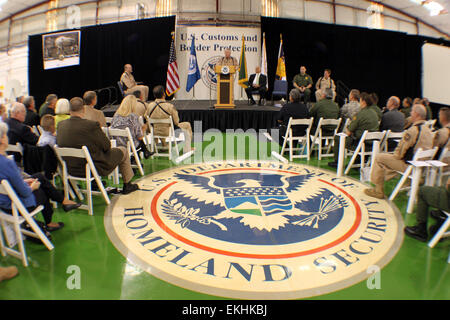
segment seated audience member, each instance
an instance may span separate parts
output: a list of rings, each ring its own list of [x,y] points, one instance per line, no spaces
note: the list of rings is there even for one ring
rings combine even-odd
[[[370,96],[372,102],[369,108],[375,111],[377,115],[378,119],[378,121],[381,121],[382,113],[382,112],[378,104],[379,99],[377,94],[375,93],[371,93]]]
[[[349,94],[349,102],[343,105],[340,111],[340,115],[345,123],[346,118],[347,119],[353,120],[356,115],[360,110],[361,109],[359,104],[360,96],[360,91],[356,89],[352,89]]]
[[[326,88],[331,88],[333,92],[333,95],[332,100],[334,101],[336,94],[336,87],[334,82],[331,78],[331,70],[329,69],[325,69],[324,72],[324,76],[319,78],[316,84],[316,90],[315,94],[317,102],[324,98],[324,92]]]
[[[83,99],[85,106],[85,113],[84,117],[85,119],[95,121],[99,123],[100,127],[105,127],[107,126],[106,121],[106,119],[103,112],[100,110],[95,109],[95,107],[97,103],[97,95],[95,91],[88,91],[83,94]]]
[[[361,110],[356,116],[354,120],[349,124],[345,132],[347,136],[345,140],[345,148],[348,149],[354,150],[357,146],[365,130],[372,132],[378,131],[379,128],[378,119],[375,111],[369,108],[372,103],[372,99],[368,93],[363,92],[360,96],[360,104]],[[329,162],[328,165],[336,168],[339,155],[339,143],[340,141],[339,136],[335,136],[334,141],[333,149],[334,155],[334,162]]]
[[[305,104],[306,103],[310,102],[310,99],[311,89],[313,85],[313,81],[311,76],[307,74],[306,73],[306,67],[301,65],[300,69],[300,73],[296,75],[293,79],[293,86],[298,89],[299,89],[303,96],[304,100]]]
[[[437,146],[437,147],[441,149],[442,148],[449,142],[450,134],[450,108],[446,107],[442,107],[439,111],[438,118],[439,118],[439,122],[442,127],[442,128],[436,131],[435,134],[433,142],[433,147]],[[450,168],[446,168],[446,169],[450,169]],[[449,165],[450,167],[450,162]]]
[[[364,192],[369,196],[381,199],[384,199],[384,182],[390,180],[398,174],[397,172],[402,172],[406,169],[408,165],[406,161],[412,160],[414,153],[420,148],[427,150],[432,148],[433,138],[431,131],[428,127],[423,125],[426,117],[426,110],[424,106],[420,105],[414,105],[411,114],[413,126],[405,132],[401,140],[394,151],[394,154],[384,153],[379,153],[375,158],[372,170],[371,181],[375,186],[375,188],[365,189]]]
[[[141,83],[136,82],[134,77],[132,73],[133,73],[133,69],[131,65],[127,63],[124,67],[124,72],[121,77],[120,80],[124,86],[124,93],[127,94],[132,94],[134,91],[139,90],[142,92],[143,100],[144,101],[146,102],[148,100],[149,88],[148,86],[140,84]]]
[[[128,150],[124,147],[111,148],[111,142],[102,130],[98,122],[85,119],[85,109],[82,98],[76,97],[70,100],[70,119],[60,122],[57,133],[57,143],[58,147],[81,148],[85,145],[89,151],[97,171],[100,176],[108,176],[118,165],[124,181],[122,193],[127,194],[139,189],[138,185],[131,183],[134,174],[132,170]],[[85,177],[85,161],[82,159],[67,159],[68,172],[74,176]]]
[[[16,98],[16,102],[23,103],[24,101],[25,96],[20,96]]]
[[[56,144],[56,134],[55,121],[55,117],[47,114],[42,117],[41,120],[40,124],[44,131],[43,132],[39,138],[37,145],[38,146],[42,147],[48,145],[52,147]]]
[[[322,99],[315,103],[313,107],[310,110],[310,116],[314,117],[314,121],[313,126],[311,130],[311,134],[314,135],[316,131],[320,118],[327,119],[339,119],[339,106],[332,100],[333,96],[333,92],[331,88],[327,88],[322,91],[323,95]],[[335,126],[322,126],[322,136],[329,136],[334,134]]]
[[[59,122],[70,118],[70,105],[69,100],[64,98],[59,98],[56,104],[55,113],[54,121],[55,119],[55,126],[57,129]]]
[[[430,120],[433,119],[432,111],[431,109],[429,100],[426,98],[424,98],[421,100],[421,104],[424,105],[427,110],[427,115],[426,120]]]
[[[440,109],[438,114],[439,122],[442,128],[436,131],[434,135],[433,143],[433,147],[438,147],[438,152],[435,157],[435,159],[439,159],[444,147],[450,148],[449,142],[450,136],[450,108],[444,107]],[[438,220],[438,223],[434,226],[429,228],[435,228],[435,232],[445,220],[448,217],[440,210],[434,210],[430,212],[432,217]],[[450,171],[450,157],[447,157],[441,160],[447,164],[447,166],[443,168],[444,172]]]
[[[14,102],[10,110],[10,117],[4,122],[9,126],[8,135],[9,143],[12,144],[20,143],[23,147],[26,144],[35,146],[39,139],[39,137],[32,132],[31,128],[23,124],[26,116],[26,110],[24,105],[18,102]],[[20,154],[14,152],[14,157],[16,162],[20,162],[22,158]]]
[[[24,124],[31,127],[36,126],[40,124],[40,118],[38,114],[35,109],[35,102],[34,97],[30,96],[28,96],[24,98],[23,103],[25,105],[26,109],[26,117],[24,121]]]
[[[58,99],[57,95],[53,94],[51,94],[47,96],[46,101],[40,108],[39,111],[39,116],[41,117],[46,114],[55,115],[55,111],[56,103]]]
[[[191,124],[188,122],[179,122],[179,118],[178,113],[175,107],[170,103],[165,100],[166,95],[165,94],[164,87],[160,85],[153,88],[153,94],[155,98],[155,101],[149,104],[146,115],[151,119],[166,119],[171,115],[175,131],[177,127],[181,128],[185,136],[184,152],[186,153],[191,151],[192,132]],[[154,124],[154,131],[156,135],[168,136],[170,127],[168,124]],[[165,141],[163,141],[163,145],[165,145]]]
[[[137,90],[133,92],[133,95],[137,98],[136,111],[135,113],[139,116],[144,117],[148,107],[146,103],[143,100],[142,92],[138,90]]]
[[[404,125],[405,121],[405,117],[403,113],[401,113],[398,109],[400,105],[400,100],[397,96],[393,96],[388,99],[386,107],[388,111],[383,114],[380,125],[380,131],[386,130],[390,130],[393,132],[402,132]]]
[[[7,115],[6,110],[6,106],[2,104],[0,104],[0,122],[4,122],[5,119],[6,121]]]
[[[265,74],[261,74],[261,69],[259,66],[255,66],[255,73],[250,75],[248,82],[249,86],[245,89],[247,96],[251,101],[251,105],[253,105],[257,103],[254,101],[252,93],[256,91],[259,95],[259,100],[258,105],[261,105],[261,102],[265,97],[267,89],[266,86],[267,82],[267,78]]]
[[[280,129],[279,136],[280,140],[286,133],[286,131],[290,117],[294,119],[309,119],[309,114],[308,109],[305,104],[301,103],[301,95],[299,89],[292,89],[289,94],[289,102],[280,109],[277,119],[278,124]],[[294,136],[301,136],[305,135],[306,131],[306,126],[293,126],[292,131]]]
[[[450,179],[448,179],[445,187],[420,186],[418,194],[416,216],[416,225],[405,227],[404,232],[405,234],[418,240],[424,242],[428,241],[427,225],[430,207],[432,207],[449,212],[450,210]],[[432,234],[436,232],[443,222],[434,226],[430,227],[430,233]]]
[[[408,97],[405,97],[402,102],[402,108],[399,110],[404,114],[405,118],[408,118],[410,116],[411,110],[413,103],[413,102],[412,98]]]
[[[0,267],[0,282],[11,279],[18,275],[18,270],[16,266],[11,266],[9,267]]]
[[[13,161],[7,158],[5,151],[8,145],[8,139],[7,134],[8,128],[6,124],[0,122],[0,166],[3,170],[0,170],[0,181],[6,179],[10,184],[23,204],[29,211],[33,211],[37,206],[42,205],[44,206],[42,213],[48,231],[54,231],[63,227],[64,223],[52,223],[53,207],[48,200],[52,200],[62,204],[63,210],[66,212],[77,208],[81,205],[74,202],[64,197],[62,193],[55,189],[53,185],[40,173],[31,176],[24,179],[19,169]],[[0,208],[7,213],[12,213],[11,208],[11,201],[7,195],[0,194]]]
[[[112,120],[110,127],[117,129],[122,129],[129,128],[133,139],[134,144],[138,150],[143,151],[145,159],[147,159],[151,156],[150,152],[143,141],[144,134],[142,129],[142,125],[140,122],[139,117],[136,113],[136,108],[138,104],[136,97],[133,95],[127,95],[123,100],[121,104],[115,113]],[[116,137],[117,146],[127,147],[128,139],[124,137]]]

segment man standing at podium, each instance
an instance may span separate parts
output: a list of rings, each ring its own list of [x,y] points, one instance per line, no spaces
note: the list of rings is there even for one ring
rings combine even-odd
[[[146,102],[148,98],[149,89],[148,86],[142,85],[141,84],[136,82],[133,75],[132,74],[133,70],[131,65],[127,63],[124,67],[124,72],[121,77],[120,80],[126,87],[124,90],[125,94],[132,94],[137,90],[141,91],[143,96],[144,102]]]
[[[251,101],[252,106],[253,105],[257,103],[253,100],[252,92],[256,92],[258,93],[260,98],[259,101],[258,105],[262,105],[261,104],[262,99],[264,99],[266,91],[266,84],[267,80],[266,75],[262,74],[261,73],[261,69],[258,65],[255,69],[255,74],[250,75],[248,82],[249,86],[245,89],[247,96]]]
[[[224,52],[225,56],[218,62],[218,64],[224,66],[224,65],[229,66],[234,66],[237,68],[239,65],[237,59],[231,56],[231,50],[229,49],[225,49]]]

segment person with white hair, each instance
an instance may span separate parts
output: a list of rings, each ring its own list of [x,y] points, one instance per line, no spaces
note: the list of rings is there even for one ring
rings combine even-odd
[[[57,128],[60,121],[61,122],[62,121],[70,118],[70,104],[69,100],[64,98],[59,98],[56,104],[55,111],[55,128]]]
[[[404,133],[403,137],[392,154],[386,153],[379,153],[375,158],[372,170],[371,181],[375,186],[374,188],[366,189],[363,191],[368,195],[380,199],[384,199],[384,182],[390,180],[398,174],[397,172],[404,172],[408,166],[407,161],[412,160],[414,154],[420,147],[423,150],[427,150],[433,148],[433,135],[429,127],[424,125],[427,114],[426,108],[422,105],[417,104],[413,106],[411,113],[411,118],[413,125]]]
[[[395,96],[391,96],[387,102],[386,108],[388,111],[383,114],[381,120],[380,127],[380,131],[386,130],[390,130],[393,132],[402,132],[404,127],[405,117],[403,113],[398,110],[400,103],[400,99]]]
[[[6,119],[5,123],[8,125],[9,129],[8,133],[9,143],[12,144],[20,143],[23,147],[26,144],[35,146],[40,138],[32,132],[31,128],[27,126],[23,123],[26,117],[26,109],[23,104],[18,102],[14,102],[10,110],[10,118]],[[20,154],[15,153],[14,156],[16,161],[20,162],[21,158]]]

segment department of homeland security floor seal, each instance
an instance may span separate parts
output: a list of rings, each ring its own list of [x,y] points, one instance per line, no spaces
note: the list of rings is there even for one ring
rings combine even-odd
[[[105,227],[109,237],[119,251],[133,263],[160,279],[187,289],[217,296],[247,299],[293,299],[315,296],[339,290],[362,281],[371,276],[368,271],[373,265],[381,269],[394,257],[403,240],[403,223],[399,211],[387,201],[370,198],[363,193],[365,185],[351,178],[337,176],[330,171],[299,164],[284,164],[273,162],[234,161],[206,163],[175,167],[145,177],[137,182],[142,190],[115,198],[105,214]]]

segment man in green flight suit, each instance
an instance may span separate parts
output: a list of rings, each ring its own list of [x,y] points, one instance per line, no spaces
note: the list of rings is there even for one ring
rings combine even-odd
[[[375,111],[369,108],[372,103],[372,99],[368,93],[363,92],[360,96],[360,105],[361,109],[352,122],[348,126],[346,131],[347,137],[345,140],[345,149],[355,149],[358,144],[361,137],[365,130],[372,132],[378,131],[379,127],[378,119],[377,115]],[[332,167],[337,168],[337,164],[339,153],[339,136],[335,136],[333,149],[334,155],[334,162],[329,162],[328,165]]]
[[[301,65],[300,69],[300,73],[295,76],[293,80],[293,86],[298,89],[299,89],[301,93],[303,93],[304,97],[304,101],[306,105],[310,100],[311,90],[310,90],[313,85],[313,81],[311,76],[307,74],[306,73],[306,67]]]
[[[381,121],[382,115],[382,111],[378,105],[378,103],[379,99],[377,94],[375,93],[371,93],[370,96],[373,104],[369,105],[369,108],[375,111],[377,115],[378,119],[378,121]]]
[[[339,119],[339,108],[338,104],[333,101],[333,88],[327,88],[323,90],[322,96],[320,101],[315,103],[313,107],[310,110],[310,116],[314,118],[314,122],[312,126],[311,133],[313,136],[316,131],[320,118],[327,119]],[[328,136],[334,134],[335,127],[323,126],[322,131],[323,136]]]

